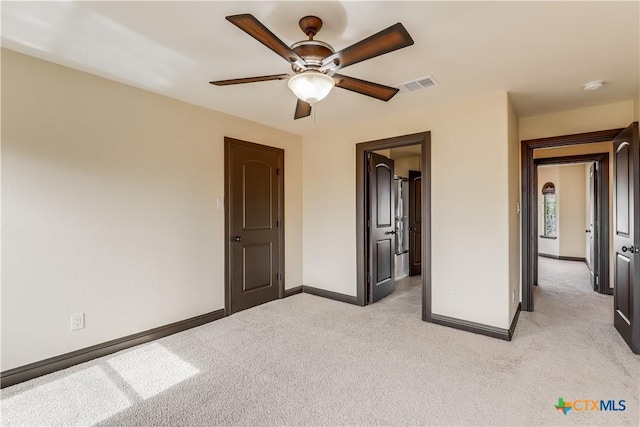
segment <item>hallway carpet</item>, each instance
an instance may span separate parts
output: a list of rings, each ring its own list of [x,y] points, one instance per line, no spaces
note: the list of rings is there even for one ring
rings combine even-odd
[[[583,264],[541,259],[540,284],[535,294],[536,312],[522,314],[512,343],[422,322],[412,316],[399,316],[371,306],[364,308],[305,294],[297,295],[235,314],[222,320],[2,390],[2,425],[117,425],[138,426],[161,425],[199,426],[212,425],[638,425],[640,359],[627,348],[612,326],[612,298],[594,293],[582,282],[589,278]],[[626,400],[626,412],[569,412],[565,415],[553,407],[560,397],[566,401],[607,399]]]

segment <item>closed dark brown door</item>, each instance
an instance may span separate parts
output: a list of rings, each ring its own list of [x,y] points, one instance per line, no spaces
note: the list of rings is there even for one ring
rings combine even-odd
[[[227,279],[226,310],[228,315],[281,297],[283,265],[283,189],[284,151],[274,148],[237,140],[225,137],[225,165],[227,212],[226,242],[227,248]]]
[[[395,286],[395,225],[394,164],[393,160],[371,152],[369,159],[369,219],[370,223],[369,232],[369,279],[370,287],[369,298],[370,302],[374,302],[394,292]]]
[[[599,281],[597,280],[598,270],[598,255],[596,252],[596,243],[595,245],[597,231],[596,226],[598,224],[596,204],[597,203],[596,192],[597,187],[596,182],[597,177],[596,172],[596,165],[595,163],[590,166],[590,179],[589,184],[590,188],[589,195],[590,193],[589,210],[589,229],[587,231],[589,239],[589,265],[591,276],[591,284],[593,289],[597,291],[599,290]]]
[[[422,192],[422,188],[421,172],[409,170],[409,175],[409,276],[421,275],[421,262],[422,256],[421,252],[422,232],[421,214],[422,210],[422,201],[421,196]]]
[[[640,194],[640,143],[638,135],[638,123],[635,122],[614,139],[614,248],[615,252],[614,313],[614,325],[620,334],[635,353],[640,353]]]

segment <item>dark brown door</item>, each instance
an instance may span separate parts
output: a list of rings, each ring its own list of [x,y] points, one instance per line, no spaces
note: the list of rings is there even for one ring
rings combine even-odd
[[[596,172],[596,165],[594,162],[590,167],[590,173],[589,190],[590,197],[589,204],[589,229],[585,231],[588,233],[589,241],[589,265],[591,276],[591,284],[593,289],[597,291],[599,290],[599,281],[597,280],[598,270],[598,256],[596,252],[596,244],[595,246],[596,236],[597,212],[596,205],[597,201],[596,196],[596,187],[597,189],[596,181],[597,177]]]
[[[409,170],[409,175],[409,276],[421,275],[421,259],[422,225],[421,220],[422,202],[421,198],[422,190],[421,172]]]
[[[281,297],[283,265],[283,189],[284,151],[274,148],[237,140],[225,137],[225,167],[227,211],[227,225],[226,230],[227,244],[227,277],[226,310],[228,315]]]
[[[369,181],[368,185],[369,203],[369,281],[370,287],[369,302],[374,302],[394,292],[395,288],[395,232],[395,225],[394,164],[393,160],[371,152],[369,156]]]
[[[615,270],[614,277],[614,325],[620,334],[635,353],[640,353],[640,194],[640,143],[638,133],[638,123],[635,122],[617,136],[614,140],[614,229]]]

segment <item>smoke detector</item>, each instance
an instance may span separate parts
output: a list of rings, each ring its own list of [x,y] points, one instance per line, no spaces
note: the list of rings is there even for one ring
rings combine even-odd
[[[583,86],[584,90],[588,92],[590,91],[594,91],[600,89],[604,84],[604,82],[600,80],[596,81],[594,81],[587,83]]]
[[[402,91],[415,91],[421,89],[437,86],[438,84],[436,80],[430,75],[428,76],[422,77],[406,82],[394,86]]]

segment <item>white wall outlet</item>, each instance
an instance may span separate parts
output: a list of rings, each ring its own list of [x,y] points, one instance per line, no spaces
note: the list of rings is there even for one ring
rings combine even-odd
[[[518,201],[516,204],[516,210],[517,214],[520,214],[521,210],[520,204]]]
[[[453,290],[450,294],[450,297],[452,301],[458,301],[458,293],[454,291]]]
[[[515,302],[515,290],[512,290],[512,302]]]
[[[224,208],[224,199],[222,198],[218,198],[217,201],[217,210],[223,210]]]
[[[77,314],[72,314],[71,319],[71,329],[72,331],[84,328],[84,313],[75,313]]]

